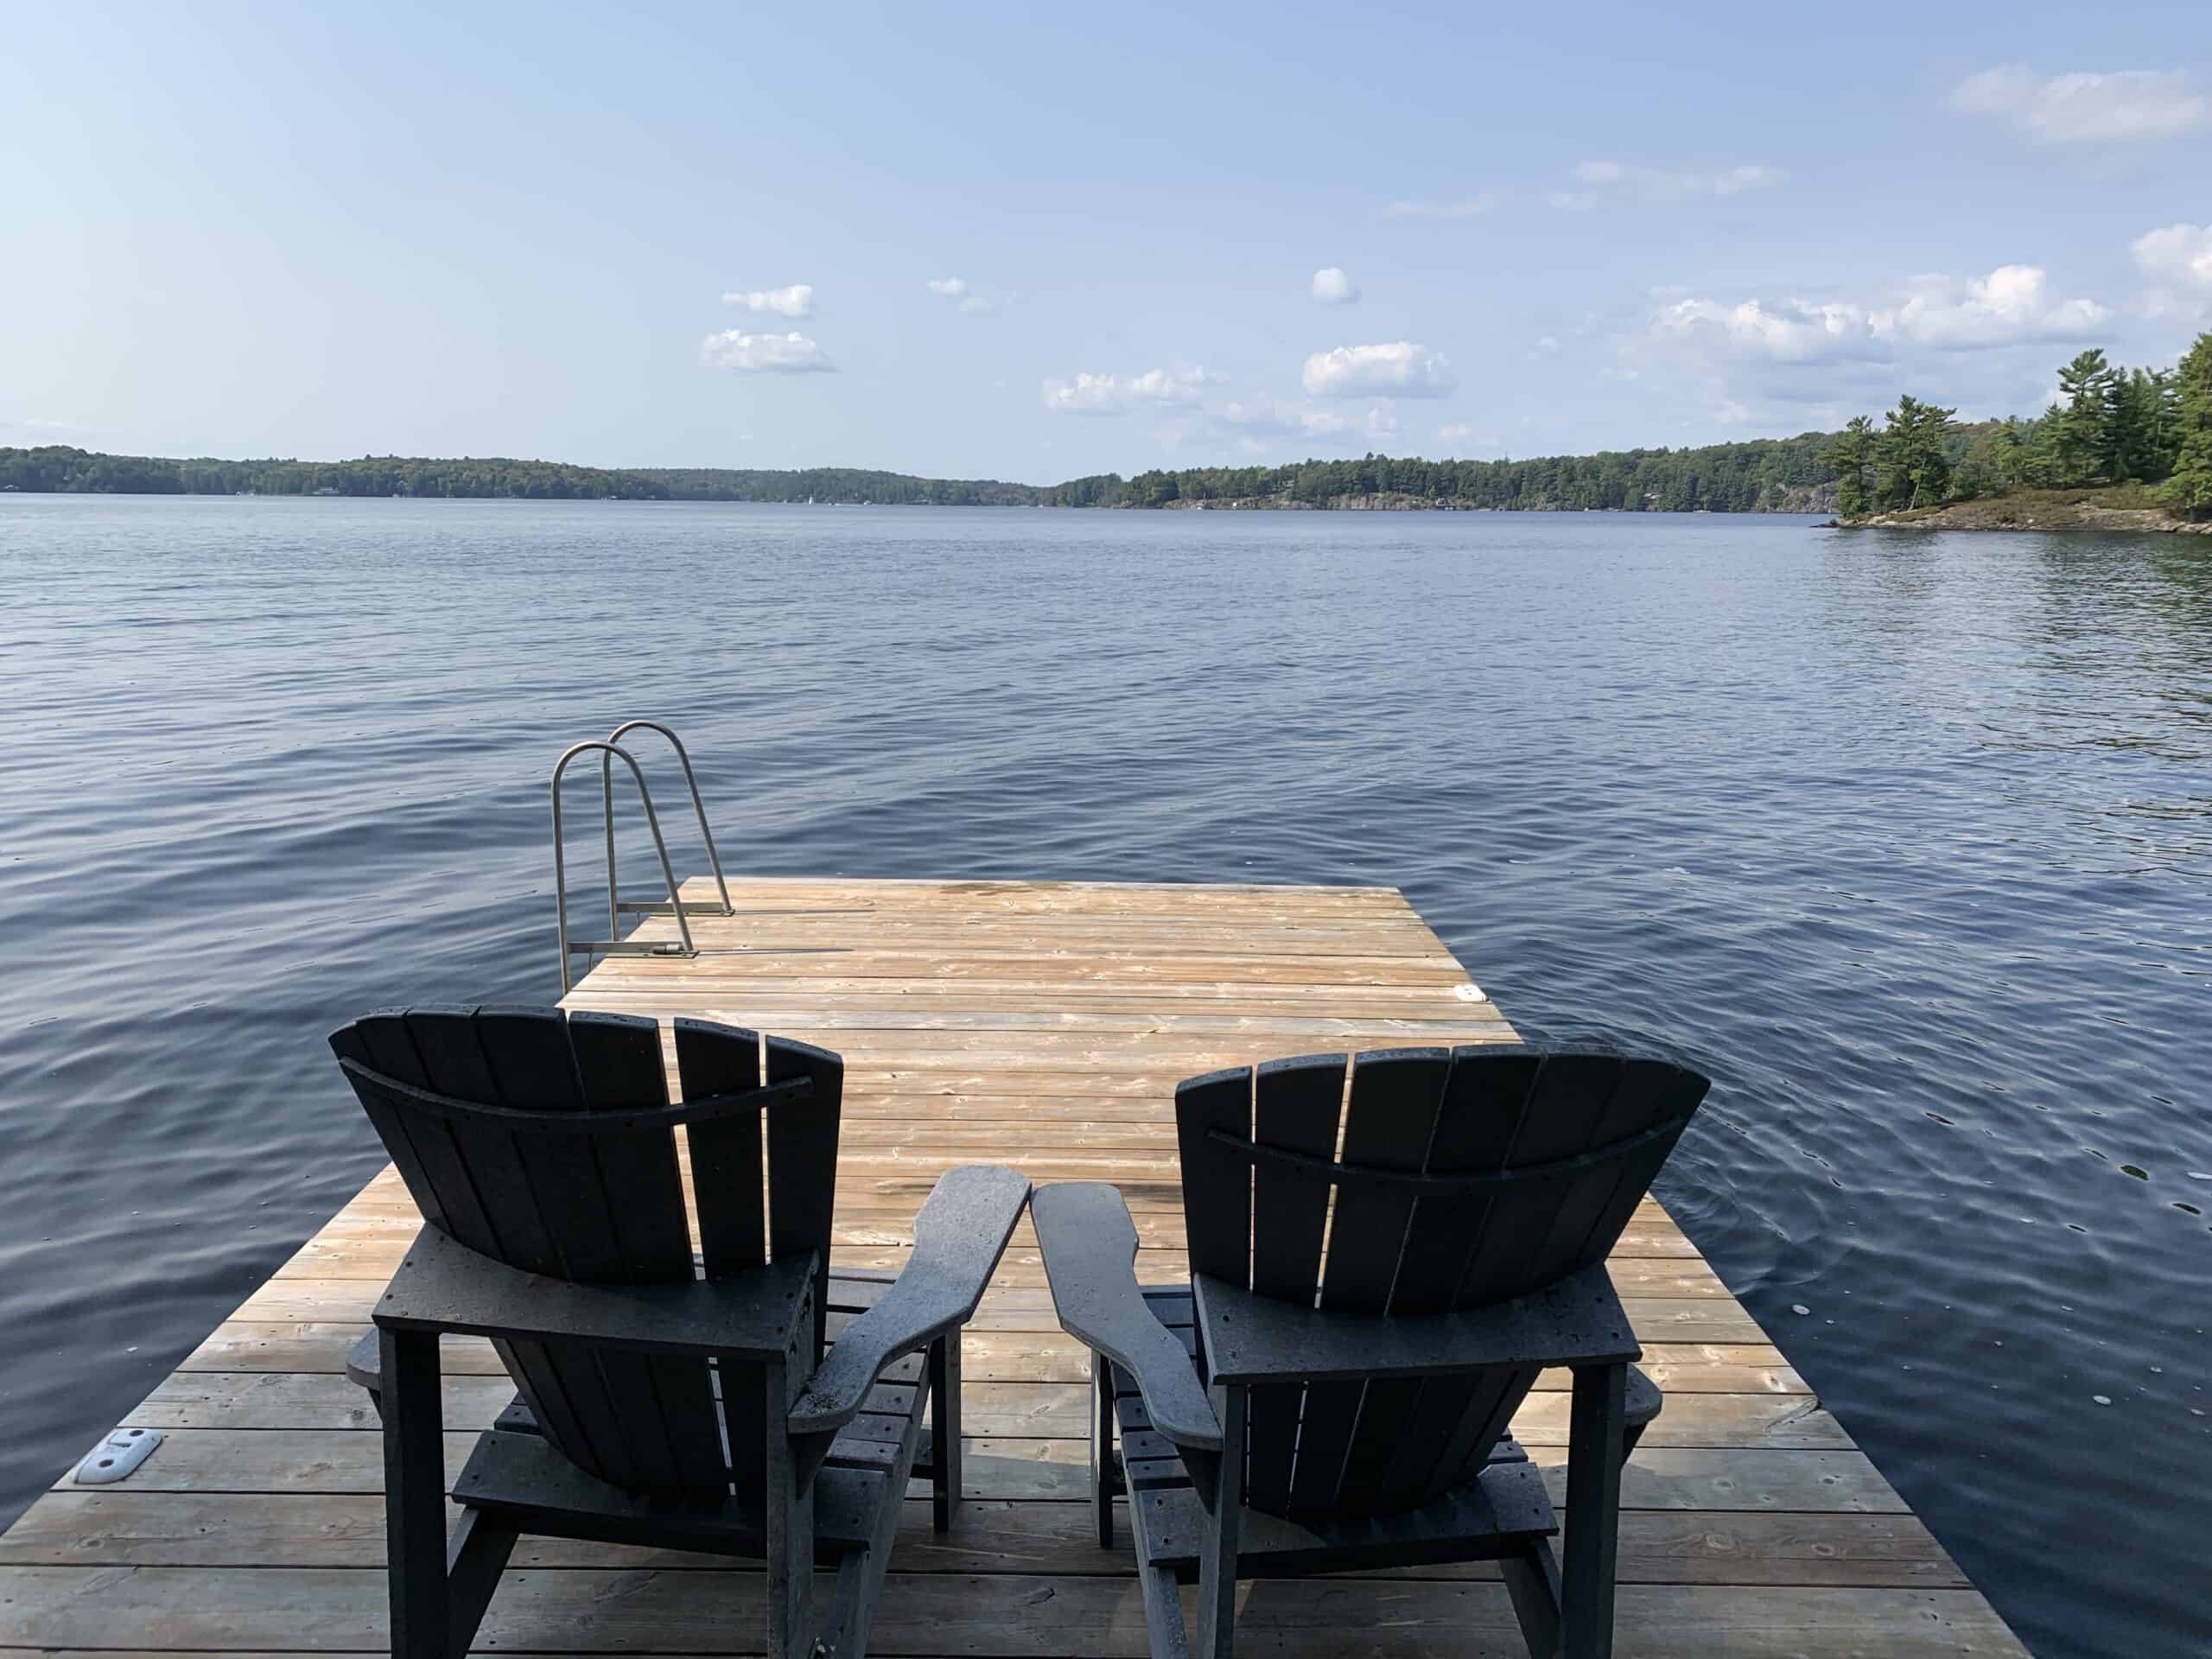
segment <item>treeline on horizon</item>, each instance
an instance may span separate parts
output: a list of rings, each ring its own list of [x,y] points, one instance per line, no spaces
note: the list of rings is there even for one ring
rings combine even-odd
[[[2173,510],[2192,515],[2212,509],[2212,334],[2204,334],[2171,371],[2117,369],[2099,352],[2083,353],[2060,371],[2061,399],[2041,417],[1959,424],[1954,410],[1904,396],[1880,430],[1861,416],[1842,430],[1681,448],[1647,448],[1512,461],[1431,460],[1378,454],[1267,467],[1217,467],[1095,475],[1042,486],[988,480],[936,480],[868,469],[600,468],[519,459],[370,457],[341,461],[182,460],[104,454],[64,446],[0,449],[0,488],[27,492],[685,500],[1150,509],[1193,502],[1329,506],[1357,500],[1490,510],[1714,512],[1836,511],[1847,518],[2036,487],[2069,488],[2133,481],[2157,487]]]
[[[607,469],[519,459],[370,457],[340,461],[180,460],[99,454],[67,446],[0,449],[0,489],[43,493],[758,501],[1058,507],[1157,507],[1174,502],[1280,499],[1316,507],[1348,496],[1402,495],[1467,506],[1744,511],[1806,509],[1832,475],[1821,458],[1833,434],[1813,434],[1676,450],[1659,448],[1523,461],[1433,461],[1376,454],[1342,460],[1312,460],[1274,467],[1215,467],[1090,476],[1044,486],[993,480],[935,480],[874,470]]]
[[[0,489],[67,493],[241,494],[470,499],[727,500],[781,502],[822,500],[906,505],[1030,505],[1039,493],[1034,486],[987,480],[932,480],[867,469],[818,468],[785,471],[721,468],[606,469],[565,463],[499,457],[440,459],[389,456],[326,462],[280,460],[168,459],[99,454],[62,445],[32,448],[0,448]]]

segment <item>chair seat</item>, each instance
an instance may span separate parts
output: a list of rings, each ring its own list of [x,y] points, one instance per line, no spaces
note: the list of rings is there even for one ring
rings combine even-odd
[[[1290,1518],[1245,1508],[1238,1552],[1244,1571],[1255,1574],[1500,1558],[1520,1551],[1529,1539],[1554,1536],[1560,1528],[1541,1472],[1510,1435],[1499,1440],[1476,1479],[1419,1508],[1389,1516]],[[1117,1365],[1110,1366],[1119,1451],[1107,1480],[1130,1500],[1132,1522],[1145,1562],[1187,1580],[1197,1573],[1205,1532],[1204,1510],[1190,1471],[1175,1445],[1155,1430],[1135,1380]],[[1154,1314],[1196,1360],[1198,1339],[1188,1286],[1143,1286],[1141,1293]],[[1662,1392],[1639,1369],[1629,1369],[1626,1443],[1630,1448],[1664,1404]]]
[[[579,1469],[546,1440],[528,1404],[518,1393],[480,1437],[452,1494],[466,1508],[503,1512],[501,1521],[527,1533],[606,1538],[613,1527],[632,1543],[745,1555],[760,1554],[764,1522],[757,1506],[735,1498],[717,1510],[687,1508],[626,1492]],[[927,1476],[933,1472],[934,1446],[922,1422],[926,1399],[923,1355],[914,1353],[885,1368],[858,1416],[837,1432],[817,1480],[816,1526],[818,1554],[824,1562],[870,1545],[879,1507],[894,1475]],[[831,1340],[845,1321],[874,1303],[895,1275],[862,1271],[831,1274],[830,1297]],[[372,1330],[348,1351],[347,1376],[381,1404],[378,1335]],[[892,1502],[904,1498],[905,1476]]]

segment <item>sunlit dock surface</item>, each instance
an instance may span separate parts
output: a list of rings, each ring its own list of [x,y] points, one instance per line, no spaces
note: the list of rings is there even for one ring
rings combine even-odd
[[[1185,1075],[1291,1053],[1503,1039],[1515,1033],[1414,910],[1394,888],[789,880],[733,882],[736,917],[692,918],[700,956],[611,957],[579,983],[569,1006],[754,1026],[838,1050],[849,1061],[835,1252],[839,1266],[895,1267],[912,1215],[943,1168],[970,1160],[1012,1163],[1035,1180],[1109,1179],[1128,1195],[1148,1283],[1186,1271],[1171,1094]],[[124,1485],[55,1485],[0,1541],[0,1649],[85,1654],[385,1652],[381,1434],[343,1362],[418,1221],[387,1168],[210,1336],[125,1421],[163,1429],[168,1440]],[[1667,1406],[1624,1474],[1618,1649],[1624,1656],[2019,1654],[2025,1651],[1656,1202],[1643,1205],[1611,1266]],[[1096,1548],[1085,1500],[1089,1398],[1084,1352],[1058,1331],[1025,1220],[965,1339],[966,1505],[957,1533],[933,1537],[927,1502],[911,1499],[871,1645],[884,1655],[1138,1659],[1148,1650],[1131,1553]],[[707,1558],[524,1537],[480,1630],[477,1651],[547,1655],[760,1653],[760,1573]],[[1525,1653],[1496,1568],[1477,1564],[1243,1586],[1240,1650],[1301,1656]],[[453,1342],[445,1362],[450,1469],[513,1392],[486,1344]],[[1563,1497],[1567,1395],[1549,1377],[1513,1426]]]

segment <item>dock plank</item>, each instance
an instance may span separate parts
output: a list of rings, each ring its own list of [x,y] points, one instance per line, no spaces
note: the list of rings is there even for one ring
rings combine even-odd
[[[1511,1025],[1394,888],[750,877],[731,882],[736,916],[695,918],[697,957],[609,959],[581,982],[571,1007],[720,1019],[818,1042],[845,1055],[849,1077],[832,1254],[842,1266],[899,1266],[916,1208],[939,1171],[962,1161],[1011,1162],[1036,1179],[1110,1179],[1129,1195],[1143,1274],[1166,1282],[1187,1270],[1171,1105],[1173,1084],[1192,1072],[1300,1052],[1513,1039]],[[0,1541],[0,1652],[307,1655],[383,1650],[381,1446],[365,1402],[343,1377],[344,1357],[417,1222],[404,1189],[388,1169],[241,1304],[129,1417],[169,1437],[128,1484],[102,1490],[57,1484]],[[2021,1654],[2018,1642],[1657,1203],[1643,1205],[1611,1264],[1667,1406],[1624,1477],[1620,1651],[1638,1656]],[[1021,1225],[965,1339],[966,1511],[955,1536],[932,1536],[925,1503],[909,1500],[874,1642],[886,1655],[1135,1659],[1147,1650],[1128,1554],[1092,1543],[1085,1488],[1086,1357],[1053,1318],[1031,1227]],[[480,1638],[484,1651],[646,1655],[760,1651],[760,1574],[711,1560],[539,1538],[523,1541]],[[1248,1643],[1297,1659],[1522,1651],[1497,1575],[1482,1563],[1247,1586],[1238,1629]],[[512,1393],[486,1344],[445,1344],[449,1465]],[[1567,1380],[1547,1375],[1516,1420],[1515,1429],[1562,1499]]]

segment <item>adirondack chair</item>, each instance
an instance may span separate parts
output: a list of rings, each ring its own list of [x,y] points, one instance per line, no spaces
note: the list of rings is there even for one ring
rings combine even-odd
[[[1029,1184],[1014,1171],[975,1165],[946,1173],[918,1215],[911,1262],[897,1276],[829,1270],[842,1066],[838,1056],[802,1044],[692,1020],[674,1022],[682,1104],[668,1103],[660,1033],[654,1020],[546,1008],[404,1009],[367,1015],[333,1034],[331,1046],[427,1222],[374,1309],[375,1331],[348,1366],[376,1402],[384,1424],[392,1654],[409,1659],[455,1659],[468,1650],[518,1535],[527,1532],[765,1559],[769,1655],[861,1659],[910,1476],[931,1478],[938,1529],[951,1526],[960,1492],[959,1338],[1023,1208]],[[448,1540],[439,1373],[442,1335],[488,1337],[519,1392],[477,1444],[451,1491],[461,1517]],[[684,1129],[701,1251],[695,1258],[674,1128]],[[835,1569],[834,1592],[815,1608],[816,1565]]]
[[[1604,1262],[1709,1085],[1704,1077],[1663,1061],[1484,1046],[1299,1058],[1200,1077],[1179,1086],[1176,1109],[1190,1274],[1188,1283],[1142,1288],[1133,1272],[1137,1237],[1120,1192],[1101,1183],[1042,1186],[1032,1207],[1059,1323],[1093,1351],[1093,1500],[1100,1545],[1112,1544],[1114,1496],[1127,1492],[1154,1659],[1230,1654],[1236,1580],[1406,1564],[1498,1560],[1531,1654],[1586,1659],[1611,1653],[1621,1463],[1660,1406]],[[1507,1430],[1542,1369],[1554,1365],[1573,1370],[1564,1576],[1548,1543],[1560,1529],[1541,1473]],[[1198,1582],[1194,1640],[1185,1628],[1176,1586]]]

